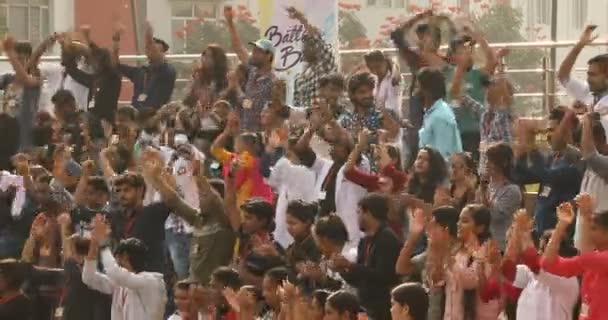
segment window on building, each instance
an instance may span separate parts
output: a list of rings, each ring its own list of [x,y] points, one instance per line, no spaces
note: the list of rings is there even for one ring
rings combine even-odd
[[[536,17],[537,23],[546,25],[550,24],[551,16],[551,0],[536,0]]]
[[[588,1],[586,0],[573,0],[573,27],[578,29],[582,29],[586,23],[588,10]]]
[[[183,35],[186,27],[190,24],[200,20],[201,18],[206,19],[214,19],[218,16],[219,5],[220,1],[208,0],[170,0],[171,6],[172,43],[176,53],[187,48]]]
[[[49,6],[49,0],[8,0],[0,2],[0,21],[2,21],[8,30],[17,40],[24,41],[29,41],[35,44],[40,43],[43,39],[49,35],[50,31]]]

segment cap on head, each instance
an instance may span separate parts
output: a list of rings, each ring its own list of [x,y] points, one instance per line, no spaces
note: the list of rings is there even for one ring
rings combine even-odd
[[[275,48],[273,44],[270,40],[266,39],[260,39],[254,42],[250,42],[249,44],[258,48],[274,55],[275,53]]]

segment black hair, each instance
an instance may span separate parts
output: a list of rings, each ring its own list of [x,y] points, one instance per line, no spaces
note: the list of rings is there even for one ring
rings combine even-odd
[[[594,224],[595,224],[601,228],[606,231],[608,231],[608,211],[604,211],[594,216],[593,215],[593,220]]]
[[[398,170],[403,170],[401,163],[402,162],[400,150],[395,146],[393,145],[385,145],[387,153],[391,160],[395,161],[394,167]]]
[[[137,121],[139,117],[139,111],[133,107],[131,106],[125,106],[118,108],[116,111],[116,116],[119,117],[124,117],[133,122]]]
[[[154,37],[153,40],[155,44],[160,44],[162,46],[162,50],[163,52],[167,52],[169,49],[170,48],[168,44],[163,40],[159,38]]]
[[[564,238],[560,243],[559,251],[558,252],[559,256],[567,258],[572,257],[578,255],[578,250],[574,246],[572,239]],[[543,242],[548,243],[553,234],[554,229],[550,229],[545,231],[540,237],[539,242]]]
[[[312,295],[312,298],[318,302],[322,309],[323,309],[330,294],[330,292],[326,290],[315,290]]]
[[[348,231],[345,225],[340,217],[334,214],[329,215],[321,218],[316,221],[314,229],[316,236],[325,238],[336,244],[341,245],[349,241]]]
[[[441,30],[440,28],[436,26],[431,24],[430,24],[425,23],[417,25],[417,26],[415,30],[416,34],[419,36],[423,34],[430,33],[431,33],[432,39],[435,46],[438,46],[441,42]]]
[[[132,267],[134,272],[137,273],[144,271],[146,268],[146,261],[148,249],[144,243],[140,240],[136,238],[129,238],[120,241],[115,251],[115,255],[126,254]]]
[[[362,72],[356,74],[351,77],[348,83],[348,90],[349,94],[353,94],[356,91],[361,87],[366,86],[370,87],[373,89],[375,86],[375,81],[371,74],[368,72]]]
[[[132,172],[126,172],[117,177],[114,181],[114,185],[115,187],[119,187],[125,185],[137,189],[142,188],[145,190],[146,185],[143,177],[141,174]]]
[[[349,319],[353,320],[357,319],[359,311],[361,309],[359,300],[356,295],[353,294],[344,290],[340,290],[333,293],[327,298],[326,305],[328,305],[333,309],[338,312],[339,315],[342,315],[347,312]]]
[[[302,165],[308,168],[312,168],[316,160],[316,155],[312,149],[308,146],[302,149],[296,148],[296,146],[300,138],[296,136],[291,136],[288,140],[288,146],[298,159]]]
[[[118,144],[117,146],[116,144],[114,151],[115,151],[117,156],[120,161],[120,163],[114,163],[112,164],[117,166],[113,167],[114,171],[118,173],[124,173],[127,171],[128,167],[131,162],[133,158],[132,150],[130,148],[123,144]]]
[[[514,157],[512,149],[510,145],[504,142],[498,142],[488,147],[486,153],[487,161],[492,163],[498,167],[501,172],[507,179],[511,180],[511,174],[513,165],[513,157]]]
[[[15,44],[15,52],[18,54],[22,54],[27,56],[31,56],[33,52],[32,44],[30,42],[20,41]]]
[[[435,223],[447,229],[450,235],[455,238],[457,237],[457,226],[459,213],[457,209],[451,206],[443,206],[433,209],[432,213]]]
[[[425,67],[420,70],[417,75],[417,80],[422,91],[428,94],[433,101],[446,98],[447,93],[445,77],[441,71],[436,69]]]
[[[394,288],[391,293],[392,299],[402,306],[407,306],[409,309],[409,314],[412,320],[427,320],[427,310],[429,306],[429,299],[426,290],[418,283],[408,282],[410,283],[404,283]]]
[[[73,239],[72,241],[74,245],[74,249],[76,254],[81,256],[85,256],[88,254],[90,245],[90,239],[87,238],[79,235],[76,235]]]
[[[340,73],[331,73],[321,77],[319,80],[319,88],[323,88],[332,85],[344,90],[345,86],[345,81],[344,76]]]
[[[259,146],[261,140],[257,133],[251,132],[244,132],[239,135],[239,137],[243,143],[252,149],[255,156],[257,156],[258,152],[260,148],[260,144]]]
[[[74,106],[76,106],[76,101],[71,91],[64,89],[60,89],[52,96],[51,101],[54,105],[64,105],[68,104]]]
[[[192,283],[185,280],[181,280],[176,283],[174,287],[175,289],[176,290],[189,291]]]
[[[88,186],[92,187],[95,191],[105,193],[103,194],[109,195],[110,191],[106,182],[104,178],[100,176],[92,176],[88,178],[87,182]]]
[[[232,268],[223,266],[218,268],[214,270],[211,276],[215,281],[220,283],[224,287],[228,287],[232,289],[237,290],[242,286],[242,280],[238,272]]]
[[[466,206],[463,210],[468,210],[470,213],[475,226],[484,226],[485,230],[481,233],[476,235],[477,236],[479,245],[481,246],[492,237],[490,230],[491,220],[492,216],[490,211],[486,206],[475,204],[471,204]],[[464,291],[463,300],[465,319],[474,319],[477,300],[477,294],[475,289]],[[471,256],[467,264],[470,265],[474,262]]]
[[[8,285],[9,289],[14,290],[20,289],[26,279],[26,270],[25,266],[18,261],[14,259],[5,259],[0,261],[0,275]]]
[[[265,273],[265,276],[272,280],[274,282],[280,285],[286,280],[290,280],[292,277],[292,275],[289,270],[285,267],[276,267],[269,270]]]
[[[379,50],[374,50],[364,55],[364,59],[366,63],[375,62],[385,62],[389,65],[389,69],[392,68],[392,63],[390,59],[381,51]]]
[[[567,108],[565,107],[557,107],[550,110],[549,113],[548,119],[552,121],[561,122],[565,116]],[[579,122],[578,118],[574,117],[573,118],[573,124],[572,122],[573,128],[574,128],[578,127],[579,123]]]
[[[366,211],[370,213],[373,217],[381,222],[386,222],[390,208],[390,200],[385,194],[379,193],[371,193],[366,195],[360,200],[359,200],[358,204],[362,211]]]
[[[608,54],[603,53],[605,54],[600,54],[595,56],[588,60],[588,65],[594,64],[598,64],[605,75],[608,71]]]
[[[266,230],[270,232],[274,230],[275,225],[273,220],[274,216],[274,208],[272,204],[266,200],[261,198],[250,198],[243,203],[239,208],[249,214],[253,215],[260,220],[266,220]]]
[[[313,224],[316,216],[317,216],[319,209],[318,204],[316,203],[307,202],[302,200],[293,200],[288,203],[287,209],[286,213],[302,222]]]
[[[429,169],[424,180],[419,173],[412,170],[414,173],[408,184],[408,192],[428,203],[432,203],[436,188],[446,180],[448,174],[446,162],[443,156],[435,149],[427,146],[420,149],[418,153],[424,151],[428,153],[429,157]]]

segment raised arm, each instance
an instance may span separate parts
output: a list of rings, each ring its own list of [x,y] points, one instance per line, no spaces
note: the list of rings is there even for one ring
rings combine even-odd
[[[489,45],[485,37],[479,31],[471,29],[467,26],[464,31],[470,35],[473,40],[477,42],[482,50],[485,56],[485,65],[481,70],[487,75],[493,75],[497,65],[497,57],[493,49]]]
[[[34,68],[38,65],[43,54],[53,46],[57,39],[57,34],[55,33],[46,38],[33,52],[28,64],[28,69]]]
[[[559,248],[562,241],[567,232],[568,227],[574,221],[575,215],[572,205],[568,202],[560,204],[557,210],[558,222],[552,235],[548,243],[543,256],[544,262],[549,264],[555,261],[558,257]]]
[[[563,61],[559,68],[558,73],[558,78],[560,83],[564,84],[568,82],[570,78],[571,72],[575,64],[577,59],[584,47],[592,43],[598,36],[593,36],[593,32],[597,26],[593,25],[588,25],[585,29],[578,42],[571,50]]]
[[[467,65],[467,61],[470,57],[470,54],[467,54],[467,59],[463,58],[461,61],[457,61],[456,71],[453,76],[452,81],[451,87],[449,88],[450,92],[450,98],[453,100],[460,101],[462,97],[462,90],[465,74],[466,76],[468,66]]]
[[[249,59],[249,54],[246,49],[242,45],[241,40],[235,25],[234,20],[234,12],[232,6],[225,6],[224,9],[224,16],[227,23],[231,41],[233,49],[236,54],[241,62],[248,65]]]
[[[3,44],[5,51],[10,63],[14,70],[16,78],[20,83],[26,87],[33,87],[40,86],[42,83],[40,77],[29,74],[25,66],[21,63],[15,50],[16,41],[10,36],[5,39]]]
[[[112,54],[113,62],[116,66],[120,64],[120,43],[122,35],[123,34],[125,30],[124,25],[118,22],[115,22],[114,27],[114,32],[112,38]]]
[[[150,59],[150,61],[155,62],[163,61],[162,60],[162,53],[158,46],[155,43],[154,38],[154,34],[152,26],[150,22],[146,22],[145,35],[145,46],[146,50],[149,55]]]
[[[412,256],[424,233],[427,219],[423,210],[419,209],[415,209],[411,215],[409,221],[409,230],[407,238],[401,250],[395,266],[396,274],[404,276],[410,276],[415,272],[416,264]]]
[[[97,261],[99,246],[96,240],[91,238],[88,255],[85,259],[84,265],[82,273],[82,280],[88,287],[103,293],[108,294],[112,294],[114,289],[114,285],[106,275],[98,271],[97,270],[98,265]]]

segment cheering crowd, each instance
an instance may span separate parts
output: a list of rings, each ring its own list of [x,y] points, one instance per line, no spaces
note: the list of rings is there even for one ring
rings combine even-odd
[[[177,72],[165,57],[170,47],[147,26],[145,36],[146,65],[132,66],[120,62],[121,27],[116,26],[111,49],[99,47],[92,40],[90,27],[75,33],[54,34],[35,49],[8,36],[1,45],[14,71],[0,77],[0,89],[4,89],[0,129],[5,135],[0,146],[0,244],[0,320],[165,320],[233,319],[314,320],[494,320],[501,319],[608,320],[608,306],[601,302],[608,294],[608,120],[608,54],[589,59],[586,83],[570,76],[580,51],[596,39],[589,25],[556,74],[577,107],[553,106],[544,122],[518,119],[513,111],[515,87],[504,73],[507,50],[492,50],[482,34],[469,25],[458,29],[448,18],[429,11],[414,16],[390,35],[399,55],[415,76],[405,84],[399,66],[381,51],[370,51],[356,72],[346,75],[339,73],[335,53],[316,26],[294,7],[286,10],[290,18],[304,26],[302,71],[295,79],[294,107],[286,104],[287,84],[273,72],[274,47],[267,38],[243,45],[234,24],[232,7],[223,10],[238,64],[230,64],[224,48],[211,44],[203,51],[183,101],[171,101]],[[117,105],[123,77],[134,84],[131,105]],[[55,44],[61,47],[61,63],[40,63],[41,56]],[[449,26],[448,53],[439,50],[443,24]],[[526,202],[525,185],[539,184],[537,196]],[[483,66],[476,66],[476,50],[484,54]]]

